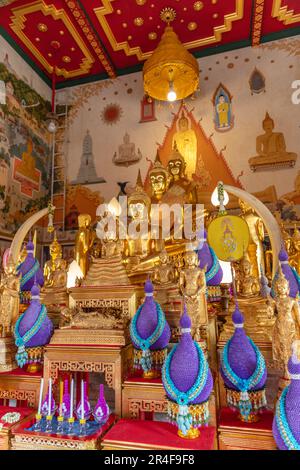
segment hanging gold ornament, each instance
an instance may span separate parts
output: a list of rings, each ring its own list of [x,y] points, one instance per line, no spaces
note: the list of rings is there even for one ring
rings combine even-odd
[[[174,9],[170,8],[165,8],[160,15],[161,19],[167,23],[166,27],[159,44],[149,59],[145,62],[143,70],[144,86],[145,94],[155,99],[162,101],[172,101],[185,99],[196,91],[199,86],[199,66],[196,59],[182,44],[170,24],[176,17],[176,13]]]

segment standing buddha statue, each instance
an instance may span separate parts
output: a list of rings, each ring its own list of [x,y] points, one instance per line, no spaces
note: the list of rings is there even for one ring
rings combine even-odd
[[[205,274],[206,268],[202,269],[199,267],[198,254],[191,248],[189,248],[184,257],[185,265],[183,269],[181,270],[179,278],[179,287],[187,308],[188,315],[192,318],[193,337],[198,336],[202,326],[204,329],[208,323],[207,311],[205,298],[206,286]]]
[[[20,278],[17,273],[15,265],[11,257],[9,257],[8,263],[4,270],[4,275],[1,276],[0,285],[0,321],[1,337],[6,337],[11,335],[13,331],[14,325],[18,318],[19,314],[19,300],[20,282]]]
[[[249,242],[248,251],[249,258],[252,266],[253,274],[258,280],[261,274],[260,270],[262,266],[263,272],[265,269],[265,263],[264,256],[263,241],[265,236],[264,231],[264,225],[262,219],[258,216],[255,213],[251,206],[242,200],[239,200],[239,204],[242,211],[242,217],[246,222],[248,226],[250,234],[250,238]]]
[[[180,153],[184,158],[186,162],[186,174],[189,180],[192,180],[196,172],[197,158],[197,138],[194,130],[189,127],[189,121],[182,110],[181,116],[178,121],[178,131],[174,134],[173,141],[173,147],[176,145]]]
[[[78,223],[79,227],[78,231],[76,235],[75,244],[75,259],[81,270],[84,276],[86,276],[88,269],[88,255],[93,245],[96,235],[94,231],[91,227],[91,216],[88,214],[80,214],[78,217]]]
[[[290,297],[289,294],[290,289],[288,280],[286,279],[280,265],[279,270],[279,274],[274,284],[276,304],[278,314],[276,320],[273,333],[273,358],[279,369],[284,369],[284,378],[288,378],[288,362],[292,345],[294,341],[300,339],[300,311],[298,301]]]

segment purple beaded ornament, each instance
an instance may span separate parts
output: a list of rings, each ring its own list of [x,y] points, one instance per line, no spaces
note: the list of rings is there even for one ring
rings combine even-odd
[[[93,412],[93,415],[95,419],[99,424],[103,425],[107,422],[110,412],[108,405],[105,399],[104,392],[104,385],[100,383],[99,393],[99,397],[96,405]]]
[[[30,292],[35,282],[41,287],[44,285],[44,279],[43,272],[37,260],[34,256],[34,245],[30,238],[26,247],[27,255],[23,263],[20,264],[17,268],[17,272],[22,275],[21,280],[20,288],[21,292],[21,301],[27,301],[26,292]]]
[[[207,239],[207,233],[204,229],[203,237],[199,240],[203,246],[198,250],[199,268],[204,269],[207,265],[206,275],[205,273],[206,278],[206,282],[207,286],[217,286],[221,283],[223,276],[223,271],[218,259],[213,250],[208,244]]]
[[[169,325],[166,321],[165,316],[159,304],[154,301],[153,294],[154,288],[149,278],[145,284],[145,299],[143,304],[137,311],[131,322],[130,329],[130,333],[135,352],[134,365],[136,369],[142,368],[145,376],[152,377],[159,374],[167,352],[167,346],[169,342],[171,334]]]
[[[284,389],[280,398],[277,403],[276,410],[273,422],[273,435],[278,448],[281,450],[300,450],[300,361],[297,349],[299,346],[299,341],[294,341],[292,349],[292,355],[288,363],[288,369],[291,381],[290,385]]]
[[[299,276],[298,276],[296,272],[289,264],[289,259],[288,254],[284,247],[282,247],[280,251],[278,256],[282,271],[289,283],[290,291],[289,293],[290,297],[295,298],[300,294]],[[274,287],[274,282],[277,276],[278,276],[278,271],[277,273],[274,280],[273,281],[273,285]],[[272,294],[274,298],[274,289],[272,289]]]
[[[233,311],[232,319],[235,329],[232,337],[226,344],[221,356],[221,367],[220,372],[224,382],[227,394],[227,401],[229,406],[240,411],[240,418],[245,421],[257,421],[257,411],[266,406],[265,387],[267,376],[267,372],[264,360],[258,348],[246,334],[244,327],[244,317],[237,304],[234,313]]]

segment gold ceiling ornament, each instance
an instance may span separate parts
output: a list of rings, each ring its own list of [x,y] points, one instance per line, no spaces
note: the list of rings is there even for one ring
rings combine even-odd
[[[39,23],[37,27],[40,32],[47,32],[48,30],[48,29],[47,25],[43,23]]]
[[[188,29],[191,31],[195,31],[193,30],[197,29],[198,26],[196,22],[191,22],[189,23],[188,24]]]
[[[146,3],[147,0],[136,0],[137,5],[142,6]]]
[[[199,65],[196,59],[182,44],[170,24],[176,17],[176,12],[171,8],[165,8],[160,15],[161,19],[168,23],[157,47],[145,63],[143,68],[144,90],[146,95],[161,101],[168,101],[182,100],[193,94],[199,88]]]
[[[204,6],[203,1],[196,1],[195,3],[194,1],[193,7],[195,11],[199,11],[203,9]]]
[[[139,17],[138,17],[134,19],[134,24],[137,26],[142,26],[144,22],[143,18]]]

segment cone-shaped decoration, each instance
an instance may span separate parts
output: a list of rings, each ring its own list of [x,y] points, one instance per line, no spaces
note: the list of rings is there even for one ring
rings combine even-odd
[[[205,273],[206,279],[206,284],[209,286],[215,286],[220,285],[223,277],[223,271],[221,267],[218,259],[213,249],[208,245],[207,238],[207,233],[204,229],[203,238],[200,242],[202,247],[198,251],[199,266],[202,270],[207,265],[206,275]]]
[[[135,366],[137,369],[141,367],[145,373],[155,370],[160,371],[167,352],[166,348],[169,342],[171,334],[170,329],[160,305],[154,301],[153,294],[153,286],[150,280],[147,280],[145,284],[145,298],[144,302],[139,308],[131,321],[130,330],[131,337],[135,350]]]
[[[289,259],[288,254],[283,246],[280,251],[278,256],[282,271],[289,283],[290,289],[290,294],[289,292],[290,297],[295,298],[300,294],[300,279],[295,269],[289,265]],[[273,280],[272,291],[272,296],[275,297],[274,286],[275,281],[279,274],[279,270]]]
[[[192,429],[208,423],[209,415],[208,404],[208,400],[213,387],[213,381],[211,373],[203,352],[200,346],[192,339],[191,332],[191,319],[187,314],[186,307],[184,307],[184,312],[180,320],[181,332],[181,338],[178,344],[173,347],[164,364],[162,372],[162,380],[168,399],[168,414],[172,422],[178,426],[181,435],[186,436]]]
[[[35,281],[41,288],[44,284],[44,279],[43,272],[41,268],[39,263],[34,256],[34,244],[30,239],[26,247],[27,255],[23,263],[20,264],[17,268],[17,272],[22,275],[21,280],[20,286],[21,294],[21,302],[25,303],[29,303],[30,296],[28,294],[31,290]]]
[[[277,403],[275,415],[273,423],[273,435],[277,445],[280,450],[300,450],[300,359],[298,350],[299,346],[299,341],[296,341],[293,345],[293,352],[288,364],[288,368],[291,381],[290,385],[284,389]]]
[[[41,362],[43,357],[43,346],[49,343],[51,337],[54,329],[52,321],[49,319],[45,305],[41,304],[40,299],[40,289],[38,285],[34,284],[31,290],[31,299],[30,304],[26,311],[20,316],[15,326],[15,342],[18,349],[16,356],[17,363],[21,367],[28,363],[34,363]]]
[[[171,26],[167,26],[163,34],[160,42],[156,49],[145,63],[143,68],[144,86],[145,94],[155,99],[165,101],[167,100],[168,93],[170,90],[170,82],[172,83],[174,91],[176,92],[177,100],[182,100],[194,93],[198,87],[199,81],[199,66],[197,61],[182,44]]]
[[[100,383],[99,393],[99,397],[93,413],[93,415],[95,419],[98,423],[102,425],[106,423],[108,419],[110,412],[108,405],[105,399],[104,392],[104,385]]]
[[[228,405],[239,410],[242,421],[253,421],[257,420],[256,414],[258,410],[266,406],[265,387],[267,376],[265,361],[260,351],[250,338],[246,336],[244,328],[244,318],[237,305],[232,317],[235,328],[234,334],[226,344],[221,355],[221,374],[226,388]]]

